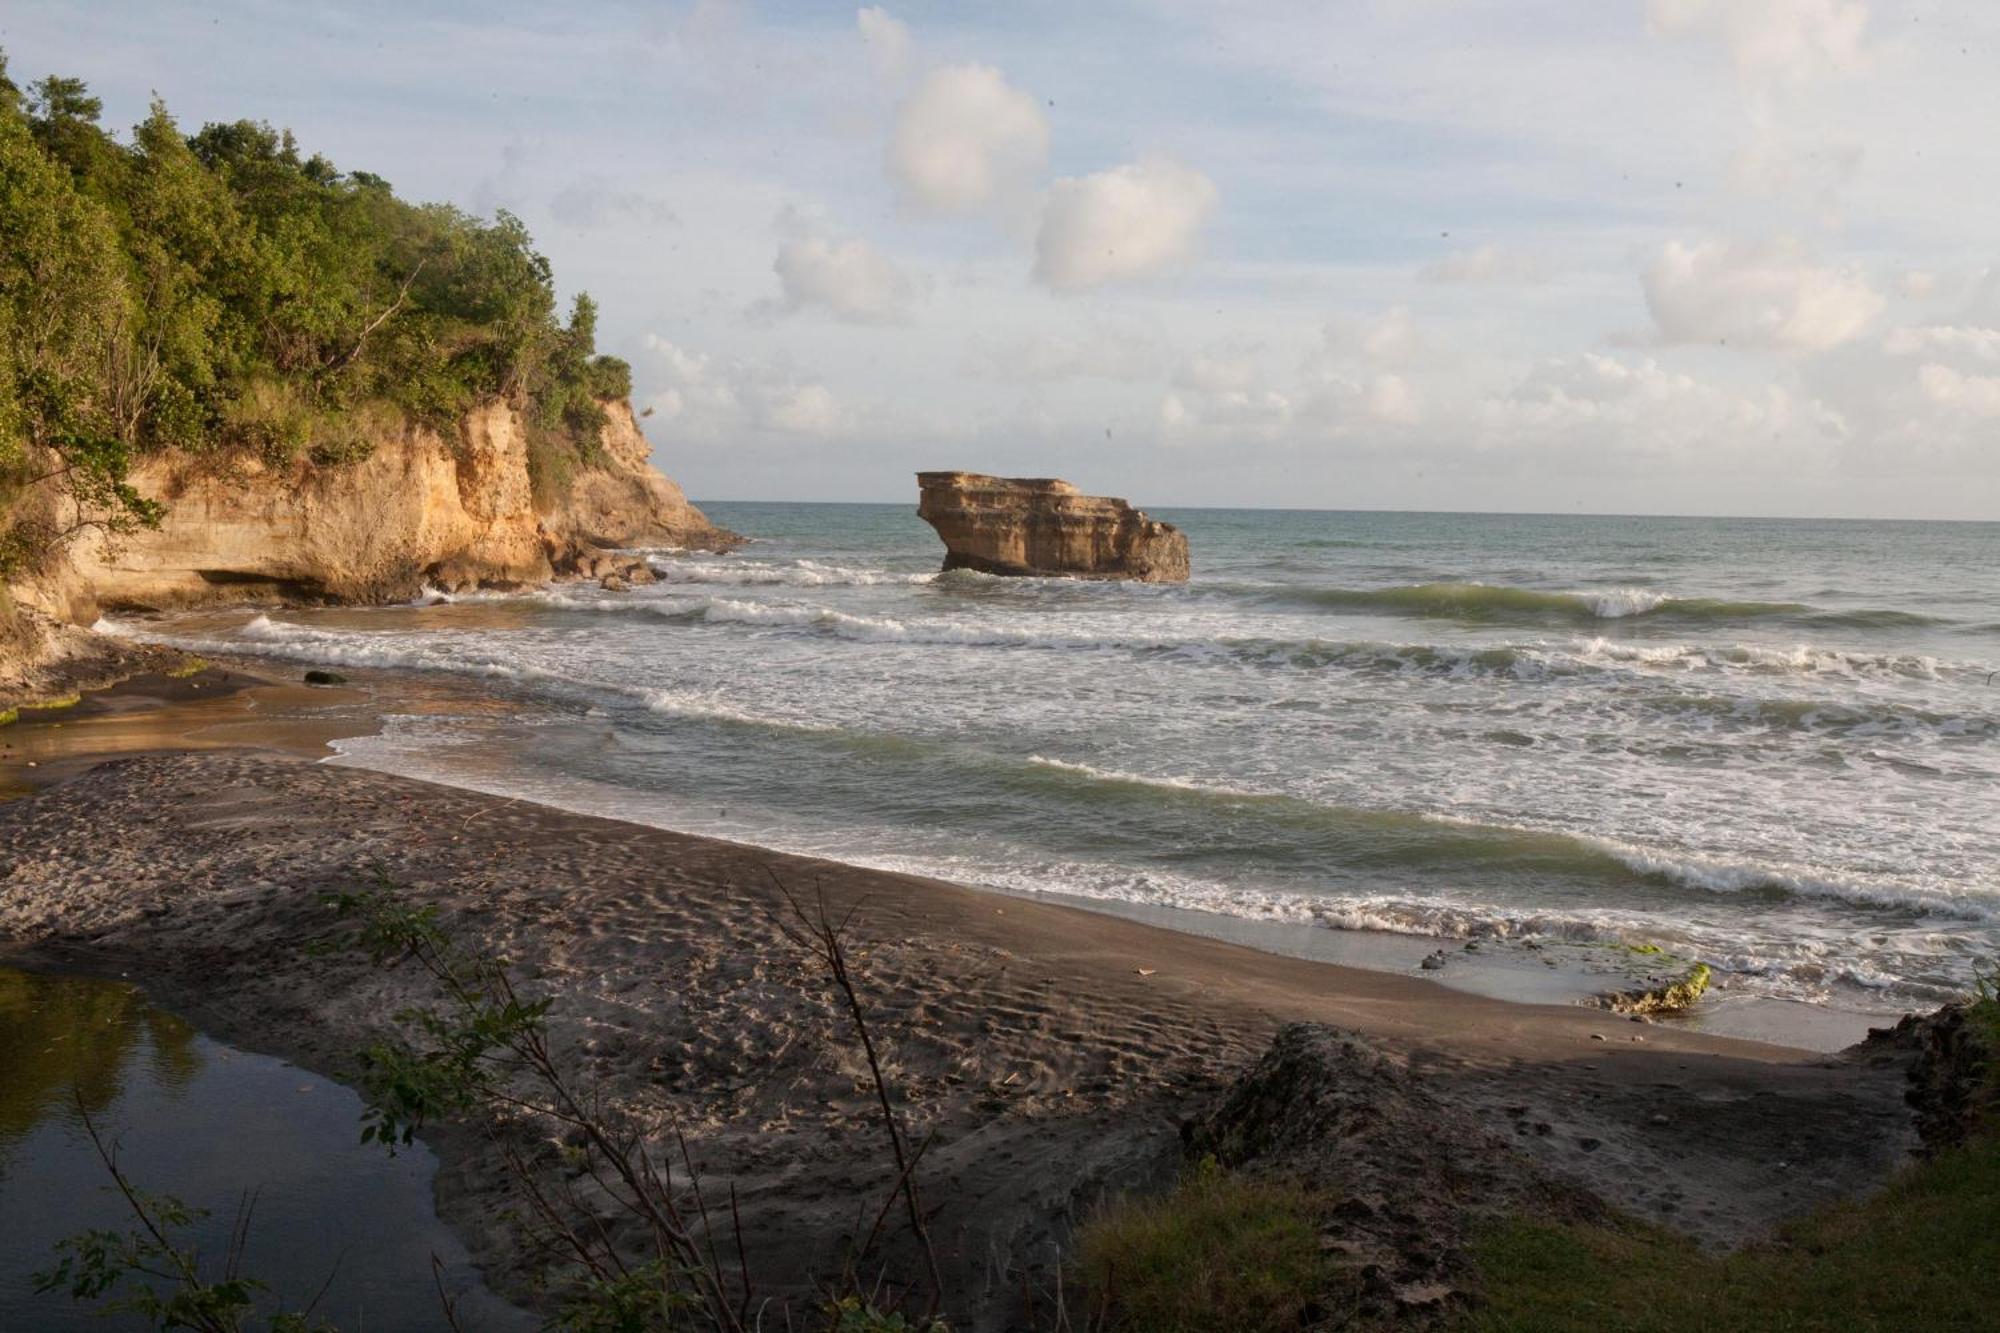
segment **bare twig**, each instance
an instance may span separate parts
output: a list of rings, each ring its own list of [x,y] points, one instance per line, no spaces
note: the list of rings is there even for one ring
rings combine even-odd
[[[464,1333],[463,1326],[458,1318],[457,1303],[446,1291],[444,1283],[444,1263],[434,1250],[431,1256],[433,1282],[445,1321],[452,1333]]]
[[[928,1322],[936,1313],[943,1298],[943,1285],[934,1246],[928,1231],[914,1173],[915,1159],[908,1150],[894,1109],[889,1085],[848,960],[843,937],[861,903],[854,903],[836,924],[829,910],[822,884],[815,883],[815,910],[811,915],[788,886],[768,865],[765,870],[790,908],[799,930],[780,928],[814,954],[824,966],[854,1025],[868,1065],[882,1120],[899,1175],[889,1197],[903,1196],[909,1224],[924,1258],[931,1287],[924,1319]]]
[[[366,339],[402,307],[414,282],[427,264],[429,257],[421,258],[401,285],[393,302],[362,329],[353,346],[348,352],[335,358],[326,368],[329,373],[336,372],[344,368],[358,357],[363,349]]]

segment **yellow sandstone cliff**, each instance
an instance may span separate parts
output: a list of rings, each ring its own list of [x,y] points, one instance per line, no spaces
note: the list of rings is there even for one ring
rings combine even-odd
[[[217,601],[259,598],[377,602],[411,598],[429,584],[447,589],[534,584],[564,574],[601,577],[603,548],[647,545],[726,550],[740,539],[712,525],[649,460],[650,449],[626,402],[607,402],[600,464],[578,469],[558,500],[538,506],[531,486],[527,430],[519,412],[500,402],[470,413],[453,439],[416,424],[385,430],[364,459],[323,467],[303,459],[276,469],[244,456],[224,462],[172,454],[149,457],[133,473],[138,490],[168,505],[160,528],[111,538],[89,533],[75,543],[63,568],[15,588],[15,600],[56,620],[88,625],[100,609],[178,607]]]

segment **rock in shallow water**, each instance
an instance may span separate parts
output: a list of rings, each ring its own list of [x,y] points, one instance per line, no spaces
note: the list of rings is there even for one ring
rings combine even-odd
[[[1081,495],[1072,484],[1056,479],[1014,479],[962,472],[919,472],[919,516],[932,525],[947,547],[944,570],[965,569],[1010,576],[1076,576],[1158,582],[1185,582],[1189,575],[1189,557],[1186,536],[1171,524],[1149,518],[1122,499]]]

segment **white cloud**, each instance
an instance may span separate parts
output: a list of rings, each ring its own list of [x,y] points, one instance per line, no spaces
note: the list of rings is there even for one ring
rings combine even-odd
[[[1261,373],[1256,356],[1252,352],[1226,348],[1211,348],[1198,353],[1184,361],[1174,372],[1173,383],[1176,387],[1214,394],[1246,391],[1260,380]]]
[[[908,26],[893,17],[881,6],[858,8],[856,15],[857,27],[879,75],[886,81],[900,80],[909,66],[913,44]]]
[[[1194,428],[1221,430],[1240,436],[1245,434],[1273,438],[1280,433],[1293,417],[1293,406],[1288,396],[1273,390],[1235,390],[1218,393],[1190,393],[1170,392],[1162,401],[1159,417],[1163,428],[1182,431]]]
[[[1900,295],[1910,300],[1922,300],[1934,294],[1938,285],[1937,273],[1929,270],[1913,269],[1903,272],[1898,279],[1897,288]]]
[[[1024,191],[1047,163],[1050,131],[1041,107],[1032,96],[1009,85],[999,70],[986,65],[950,65],[932,70],[898,108],[887,151],[886,166],[907,204],[921,211],[941,215],[973,214],[1005,205],[1012,196]]]
[[[1041,334],[1010,340],[975,337],[969,344],[961,369],[971,377],[1002,382],[1050,382],[1074,379],[1099,379],[1117,381],[1155,380],[1162,372],[1167,351],[1158,338],[1148,332],[1099,326],[1080,336]]]
[[[1892,330],[1883,340],[1883,352],[1893,356],[1909,356],[1925,353],[1960,353],[1981,361],[2000,361],[2000,329],[1974,326],[1934,325],[1903,327]]]
[[[1478,404],[1474,415],[1483,439],[1490,444],[1509,444],[1535,450],[1569,447],[1603,454],[1621,452],[1685,456],[1703,452],[1731,453],[1749,445],[1797,436],[1821,443],[1845,433],[1842,419],[1816,400],[1806,400],[1776,383],[1758,392],[1736,392],[1670,369],[1650,358],[1631,363],[1612,356],[1589,353],[1542,363],[1503,393],[1491,395]]]
[[[1205,175],[1166,158],[1156,157],[1078,178],[1061,178],[1050,189],[1036,241],[1035,278],[1057,290],[1072,291],[1152,276],[1186,261],[1193,253],[1200,229],[1216,206],[1217,189]]]
[[[1408,381],[1396,374],[1383,374],[1375,377],[1367,391],[1365,405],[1368,415],[1378,422],[1401,425],[1414,424],[1421,414],[1418,398]]]
[[[629,221],[656,228],[676,226],[681,222],[673,207],[662,197],[644,192],[621,188],[610,176],[590,175],[573,180],[549,200],[549,212],[559,223],[578,228],[598,228],[622,221]]]
[[[848,417],[830,390],[818,383],[778,385],[768,390],[764,401],[764,419],[773,429],[787,433],[811,436],[828,436],[838,433],[848,425]]]
[[[1755,126],[1748,142],[1732,158],[1730,172],[1732,183],[1745,194],[1782,199],[1792,197],[1810,200],[1824,215],[1835,216],[1841,193],[1855,177],[1865,155],[1862,145],[1851,143],[1797,142],[1763,126]]]
[[[1918,384],[1925,398],[1931,403],[1948,411],[1984,419],[2000,417],[2000,376],[1970,375],[1941,364],[1927,363],[1919,369]]]
[[[1442,284],[1474,284],[1516,282],[1541,282],[1548,276],[1545,266],[1533,256],[1489,244],[1469,250],[1456,251],[1421,267],[1416,274],[1419,281]]]
[[[1420,343],[1414,320],[1407,307],[1398,306],[1391,309],[1363,331],[1360,340],[1362,351],[1370,360],[1380,362],[1395,362],[1407,360],[1418,350]]]
[[[1699,36],[1720,40],[1727,48],[1739,76],[1753,84],[1799,85],[1826,73],[1855,70],[1868,55],[1864,37],[1870,10],[1861,0],[1648,0],[1647,14],[1650,27],[1659,34]]]
[[[1801,351],[1824,351],[1857,336],[1884,307],[1883,299],[1857,270],[1816,265],[1795,241],[1781,240],[1759,246],[1715,241],[1692,244],[1667,242],[1643,276],[1644,293],[1661,341],[1668,343],[1726,343],[1736,346]]]
[[[1352,375],[1374,367],[1404,365],[1433,356],[1439,349],[1430,344],[1407,306],[1395,305],[1374,316],[1340,315],[1328,320],[1321,328],[1319,344],[1306,352],[1300,365],[1304,374],[1324,379],[1352,381]]]
[[[664,384],[646,402],[661,423],[682,438],[713,442],[735,442],[744,434],[832,438],[853,428],[853,416],[824,384],[799,378],[762,363],[721,359],[689,349],[650,333],[644,343],[653,357],[653,382]]]
[[[851,323],[879,324],[909,322],[919,285],[895,263],[863,239],[832,241],[814,236],[791,239],[782,245],[772,266],[782,288],[781,311],[796,311],[818,307],[840,319]]]

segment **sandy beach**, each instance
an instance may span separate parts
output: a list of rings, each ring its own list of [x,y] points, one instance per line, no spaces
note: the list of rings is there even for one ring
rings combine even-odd
[[[123,976],[219,1037],[339,1077],[392,1012],[427,997],[417,978],[323,946],[338,930],[320,895],[358,887],[378,863],[463,943],[505,956],[526,992],[552,998],[551,1032],[588,1081],[663,1139],[679,1128],[712,1186],[738,1192],[751,1268],[776,1290],[802,1290],[831,1263],[861,1204],[890,1188],[868,1120],[873,1092],[823,978],[784,932],[779,882],[852,913],[851,947],[903,1112],[917,1133],[938,1136],[923,1171],[951,1288],[966,1294],[968,1327],[1005,1327],[1019,1289],[1052,1273],[1074,1222],[1105,1195],[1169,1179],[1181,1164],[1181,1124],[1203,1112],[1288,1021],[1321,1022],[1367,1039],[1512,1150],[1616,1206],[1726,1246],[1827,1199],[1866,1190],[1906,1159],[1912,1142],[1898,1063],[1735,1040],[1572,1006],[1509,1003],[1403,975],[1290,958],[1070,907],[760,850],[312,761],[326,739],[367,725],[365,692],[256,682],[227,667],[137,681],[52,730],[9,729],[6,780],[41,789],[0,805],[0,932],[12,963]],[[433,1126],[440,1208],[503,1289],[526,1278],[519,1239],[500,1218],[508,1188],[489,1126]]]

